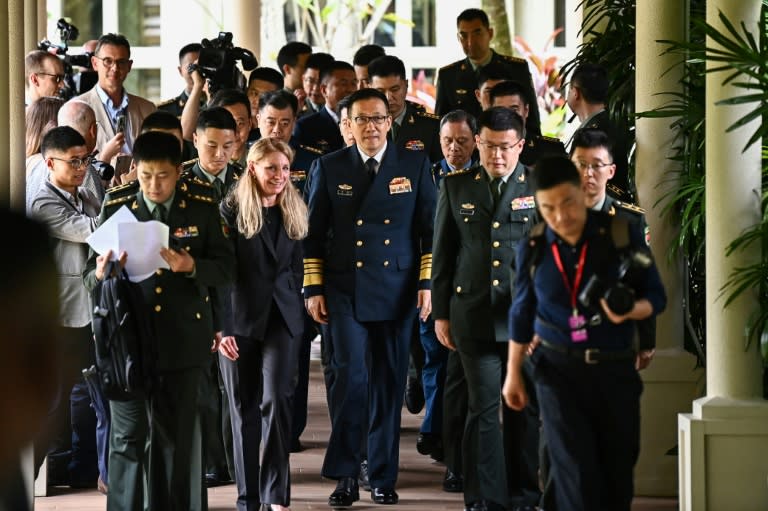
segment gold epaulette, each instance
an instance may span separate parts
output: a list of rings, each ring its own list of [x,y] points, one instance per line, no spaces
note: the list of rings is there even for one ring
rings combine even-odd
[[[213,189],[213,184],[203,179],[191,172],[185,172],[182,177],[184,178],[185,182],[200,186],[207,188]]]
[[[167,106],[176,102],[178,98],[171,98],[173,99],[169,99],[156,104],[156,107],[159,108],[165,106]]]
[[[454,170],[450,172],[446,173],[444,177],[452,177],[469,173],[473,171],[475,169],[472,167],[469,168],[461,169]]]
[[[182,162],[182,167],[185,171],[186,170],[190,168],[196,164],[198,162],[199,158],[195,158],[184,162]]]
[[[645,215],[645,210],[637,205],[617,200],[613,200],[616,207],[626,210],[639,215]]]
[[[440,116],[436,115],[437,114],[430,113],[425,111],[417,110],[416,115],[427,118],[440,121]]]
[[[541,135],[540,138],[541,140],[554,143],[562,143],[562,142],[559,138],[546,136],[545,135]]]
[[[513,56],[499,54],[499,56],[505,60],[513,62],[522,63],[526,63],[526,60],[522,58]]]
[[[114,198],[111,198],[104,203],[104,207],[109,207],[122,204],[131,200],[136,196],[133,195],[125,195]]]
[[[116,204],[122,202],[120,199],[133,197],[139,191],[139,184],[137,180],[135,180],[124,184],[115,186],[106,190],[107,197],[105,205],[111,205],[108,203],[112,203]]]
[[[320,155],[323,155],[324,153],[322,150],[311,146],[303,145],[299,145],[300,148],[307,151]]]
[[[183,182],[179,185],[179,189],[186,194],[189,199],[209,203],[216,204],[215,189],[210,183],[207,183],[196,177]]]

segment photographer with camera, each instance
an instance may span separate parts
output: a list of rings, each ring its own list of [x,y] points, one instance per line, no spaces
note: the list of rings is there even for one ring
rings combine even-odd
[[[112,160],[119,153],[130,156],[133,146],[133,142],[138,135],[143,119],[157,108],[153,103],[145,99],[127,92],[123,85],[132,67],[133,62],[130,58],[130,45],[127,39],[119,34],[104,34],[99,39],[91,63],[98,75],[98,83],[89,91],[76,97],[89,105],[95,113],[98,127],[96,147],[102,159],[113,164],[116,170],[116,177],[128,170],[126,164],[130,164],[130,158],[119,158]]]
[[[633,493],[633,468],[639,454],[641,381],[635,366],[636,353],[633,344],[635,322],[659,314],[666,306],[665,292],[639,226],[622,218],[588,210],[581,178],[575,164],[563,157],[541,158],[531,178],[537,204],[545,223],[533,230],[531,236],[518,244],[515,271],[515,297],[509,312],[510,337],[507,375],[503,390],[504,399],[511,408],[521,410],[529,401],[523,381],[522,368],[528,344],[536,335],[542,342],[530,357],[546,437],[549,444],[557,508],[577,511],[595,509],[630,510]],[[626,309],[618,310],[609,303],[620,282],[630,298]],[[588,284],[597,275],[603,284],[603,291]],[[537,265],[529,264],[539,254]],[[642,260],[648,265],[628,263]]]

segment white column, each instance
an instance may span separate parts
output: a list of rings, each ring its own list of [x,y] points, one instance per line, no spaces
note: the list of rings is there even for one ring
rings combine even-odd
[[[35,49],[39,40],[44,38],[40,30],[40,26],[38,20],[38,16],[39,12],[38,8],[39,0],[24,0],[24,9],[25,13],[24,20],[24,45],[25,53]]]
[[[674,133],[669,119],[637,119],[636,124],[636,182],[640,206],[644,206],[651,235],[651,245],[668,297],[667,309],[657,319],[657,354],[651,366],[640,373],[645,384],[641,405],[641,452],[635,472],[636,495],[673,496],[677,494],[677,458],[666,453],[677,444],[677,414],[688,409],[692,400],[700,394],[703,377],[702,370],[694,370],[696,359],[683,349],[684,323],[682,306],[684,281],[679,257],[670,262],[667,256],[668,250],[678,237],[679,219],[661,215],[665,204],[654,205],[670,190],[679,186],[672,178],[679,166],[669,158],[673,153]],[[682,58],[675,55],[661,55],[665,48],[658,40],[682,40],[685,36],[685,4],[666,0],[646,0],[637,4],[636,59],[636,112],[649,111],[662,105],[669,100],[659,92],[680,92],[680,66],[673,68]]]
[[[232,27],[233,37],[233,41],[236,46],[251,50],[260,62],[262,18],[262,2],[259,0],[238,0],[232,3],[234,18]]]
[[[761,159],[759,143],[745,152],[741,151],[747,139],[759,125],[760,119],[731,132],[726,132],[727,127],[757,106],[717,106],[717,101],[744,94],[744,90],[723,83],[729,72],[708,73],[706,80],[706,234],[707,344],[707,396],[694,402],[692,414],[679,415],[680,461],[680,510],[764,509],[768,500],[767,469],[768,449],[768,403],[762,399],[761,364],[756,344],[745,349],[745,327],[758,304],[755,295],[747,293],[726,308],[720,290],[736,268],[754,263],[761,257],[759,245],[726,258],[726,246],[744,230],[756,224],[760,217]],[[721,11],[738,28],[742,22],[759,40],[758,23],[762,3],[751,0],[710,0],[707,4],[707,22],[723,33],[725,29],[718,16]],[[707,45],[718,46],[711,39]]]

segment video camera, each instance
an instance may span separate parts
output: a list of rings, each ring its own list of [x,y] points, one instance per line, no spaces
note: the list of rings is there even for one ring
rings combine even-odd
[[[232,32],[219,32],[218,37],[212,40],[205,39],[201,41],[202,48],[197,63],[188,65],[188,72],[198,70],[203,77],[209,81],[209,91],[211,95],[220,89],[227,88],[243,89],[245,85],[245,78],[236,66],[236,62],[240,61],[244,70],[249,71],[257,67],[258,63],[256,58],[250,50],[232,46]]]
[[[78,86],[74,79],[74,71],[73,66],[76,66],[87,69],[86,73],[93,73],[91,63],[91,53],[85,53],[77,55],[68,55],[68,42],[76,40],[79,36],[79,32],[78,28],[67,22],[64,18],[60,18],[57,23],[57,27],[61,43],[57,45],[47,39],[43,40],[38,43],[38,49],[49,52],[62,57],[64,65],[66,87],[60,91],[60,95],[67,99],[76,95],[85,92],[92,87],[95,81],[90,79],[86,80],[81,79]]]
[[[635,292],[629,283],[636,281],[633,273],[637,270],[649,268],[653,262],[651,256],[647,251],[639,250],[632,250],[622,256],[615,282],[609,283],[596,274],[591,277],[578,297],[580,303],[584,306],[596,311],[601,310],[599,300],[604,297],[611,311],[619,315],[624,315],[631,311],[634,305],[635,297]]]

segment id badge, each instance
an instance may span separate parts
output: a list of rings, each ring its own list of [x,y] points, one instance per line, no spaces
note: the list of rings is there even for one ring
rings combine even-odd
[[[584,316],[574,311],[574,314],[568,319],[571,332],[571,338],[572,342],[584,342],[588,340],[588,335],[586,327],[586,320]]]

